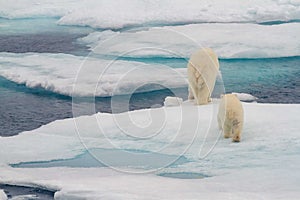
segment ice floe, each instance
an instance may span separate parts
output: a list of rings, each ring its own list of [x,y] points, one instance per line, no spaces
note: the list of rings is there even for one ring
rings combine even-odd
[[[78,56],[74,56],[66,54],[20,54],[0,53],[1,60],[0,63],[0,75],[10,80],[20,84],[24,84],[28,87],[33,88],[40,88],[57,93],[70,96],[108,96],[126,94],[131,94],[140,88],[139,92],[148,91],[165,88],[171,88],[186,87],[186,69],[174,69],[165,65],[157,64],[147,64],[139,62],[116,60],[111,60],[88,58]],[[154,85],[155,84],[158,86],[148,87],[144,85]]]
[[[7,197],[4,191],[2,190],[0,190],[0,200],[7,200]]]
[[[297,38],[300,33],[300,27],[299,23],[292,23],[267,26],[255,24],[219,24],[212,23],[210,24],[195,24],[180,26],[171,26],[151,28],[147,30],[132,32],[112,32],[114,31],[95,32],[79,40],[90,46],[96,55],[97,54],[132,57],[180,57],[189,58],[191,53],[202,47],[210,47],[217,53],[220,58],[266,58],[279,57],[300,56],[300,48]]]
[[[157,25],[166,24],[184,24],[210,22],[251,22],[256,23],[274,21],[283,21],[300,20],[300,2],[297,0],[269,0],[263,1],[257,0],[237,1],[239,0],[229,1],[207,0],[196,1],[191,0],[185,1],[177,0],[173,1],[169,0],[159,1],[155,1],[145,0],[141,1],[137,0],[125,1],[119,0],[115,1],[103,0],[58,0],[52,1],[48,0],[41,2],[34,0],[25,0],[21,1],[13,0],[8,2],[4,0],[0,2],[0,16],[11,19],[18,18],[49,17],[60,17],[58,24],[71,25],[90,26],[96,28],[115,29],[134,26]]]
[[[299,105],[267,104],[255,104],[243,103],[245,111],[245,125],[241,143],[237,144],[218,136],[218,132],[213,128],[206,137],[207,130],[214,121],[210,116],[214,115],[213,103],[206,106],[197,106],[185,101],[182,106],[151,109],[135,111],[116,115],[100,113],[94,115],[56,121],[35,130],[23,133],[14,137],[0,137],[1,155],[1,161],[0,182],[18,185],[23,185],[47,188],[56,192],[55,199],[116,199],[120,198],[125,199],[139,198],[150,199],[187,199],[192,198],[235,199],[287,199],[296,199],[299,195],[298,184],[300,177],[297,170],[300,163],[299,156],[300,142],[298,121]],[[179,156],[184,147],[189,147],[183,155],[188,159],[186,162],[161,169],[153,174],[139,173],[149,166],[134,170],[135,166],[118,166],[119,172],[106,167],[92,168],[61,167],[43,168],[13,168],[6,165],[20,162],[47,161],[58,159],[70,158],[80,154],[87,148],[111,148],[112,143],[117,148],[127,152],[131,152],[133,157],[137,154],[143,155],[150,151]],[[157,130],[156,126],[147,125],[149,121],[149,111],[153,119],[165,112],[165,117],[158,119],[165,119],[166,123],[158,134],[146,139],[145,137],[152,132],[144,131],[135,132],[135,128],[148,127],[153,131]],[[179,179],[156,176],[162,172],[167,173],[189,172],[207,174],[206,178],[200,179]],[[200,159],[199,154],[205,137],[208,144],[213,144],[217,141],[208,155]],[[190,145],[194,132],[187,130],[192,130],[195,119],[199,120],[199,128],[191,146]],[[118,120],[122,121],[129,116],[134,124],[117,124]],[[181,120],[187,120],[188,129],[178,129]],[[133,173],[125,173],[119,170],[129,171],[128,168],[133,169]],[[118,153],[110,159],[118,160]],[[195,111],[199,114],[197,118],[191,113]],[[124,134],[124,130],[132,134],[131,136]],[[101,163],[102,157],[97,157]],[[231,192],[234,187],[236,192]],[[160,124],[157,120],[154,124]],[[161,151],[162,147],[166,150]]]

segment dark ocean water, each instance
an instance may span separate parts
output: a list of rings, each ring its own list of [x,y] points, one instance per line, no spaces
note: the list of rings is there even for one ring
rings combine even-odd
[[[39,188],[30,187],[20,186],[11,185],[5,184],[0,184],[0,189],[4,190],[8,199],[13,199],[11,198],[22,200],[53,200],[54,198],[54,194],[55,192]]]
[[[76,55],[85,55],[89,52],[87,47],[80,44],[76,42],[76,39],[87,35],[94,30],[88,27],[66,26],[57,26],[56,21],[60,18],[28,18],[12,20],[0,18],[0,52],[24,53],[27,52],[52,53],[68,53]]]
[[[35,33],[31,34],[31,33],[20,35],[0,35],[0,52],[24,53],[28,52],[51,53],[65,53],[77,55],[87,55],[88,51],[88,48],[78,43],[74,42],[77,38],[85,36],[87,34],[74,33],[76,34],[63,33],[59,32],[57,33]]]
[[[70,97],[57,94],[40,89],[32,89],[28,88],[24,85],[17,84],[0,77],[0,136],[10,136],[15,135],[23,131],[27,131],[31,130],[58,119],[69,118],[73,116],[72,111],[72,98]],[[149,108],[155,106],[162,106],[166,96],[174,96],[173,92],[168,89],[164,89],[156,91],[143,93],[137,93],[130,96],[122,96],[114,97],[114,103],[119,107],[114,107],[114,112],[120,112],[129,110],[133,110],[145,108]],[[95,112],[105,112],[110,113],[112,112],[111,103],[111,97],[104,97],[102,98],[83,98],[73,103],[73,107],[85,111],[81,114],[92,114]],[[180,88],[175,90],[182,98],[186,98],[187,94],[187,88]],[[123,101],[124,98],[130,98],[129,104]],[[91,103],[95,111],[91,111],[86,107],[91,107]]]

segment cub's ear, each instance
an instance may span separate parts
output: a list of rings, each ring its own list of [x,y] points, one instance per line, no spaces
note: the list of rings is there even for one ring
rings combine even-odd
[[[236,93],[231,93],[234,95],[237,97],[238,97],[238,94]]]

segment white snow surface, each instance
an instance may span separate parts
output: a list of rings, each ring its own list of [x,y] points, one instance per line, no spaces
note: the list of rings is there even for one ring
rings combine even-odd
[[[40,88],[57,93],[70,96],[108,96],[124,94],[131,94],[140,87],[145,86],[141,91],[150,91],[162,88],[159,86],[153,86],[153,84],[158,84],[168,88],[187,87],[186,74],[186,69],[174,69],[164,65],[156,64],[147,64],[139,62],[115,60],[116,61],[92,58],[87,58],[65,54],[40,54],[28,53],[24,54],[0,53],[0,75],[10,80],[20,84],[24,84],[30,88]],[[152,87],[146,87],[146,85],[152,84]]]
[[[35,185],[45,186],[49,188],[61,189],[55,195],[55,200],[79,200],[83,199],[92,200],[105,199],[103,200],[120,199],[128,200],[137,199],[153,200],[168,199],[176,199],[174,200],[189,199],[246,200],[248,199],[259,200],[286,199],[297,200],[299,196],[299,189],[297,185],[299,182],[299,173],[295,173],[297,170],[296,166],[288,166],[284,169],[280,169],[276,168],[269,170],[263,168],[241,169],[233,173],[202,179],[178,179],[166,178],[148,174],[142,175],[138,175],[118,173],[112,170],[105,168],[87,168],[83,169],[75,168],[21,169],[4,168],[0,173],[5,175],[1,176],[1,181],[9,181],[16,184]],[[288,174],[287,170],[292,170]],[[10,177],[14,177],[13,181]]]
[[[96,28],[103,28],[112,29],[151,24],[183,24],[209,22],[258,22],[279,21],[300,20],[300,0],[247,0],[243,1],[235,0],[228,0],[224,1],[214,0],[203,0],[197,1],[189,0],[185,1],[181,0],[141,0],[117,0],[113,1],[105,0],[46,0],[42,2],[38,0],[10,0],[12,1],[0,0],[0,16],[7,18],[56,17],[60,17],[58,24],[71,25],[90,26]]]
[[[0,200],[7,200],[7,197],[4,191],[2,190],[0,190]]]
[[[30,195],[19,195],[11,198],[10,200],[31,200],[38,199],[37,195],[32,195],[28,194]]]
[[[250,94],[246,93],[232,93],[235,94],[238,98],[239,100],[244,101],[249,101],[247,102],[252,101],[250,102],[255,101],[258,99],[258,98]]]
[[[171,97],[169,96],[165,98],[164,102],[164,106],[170,107],[171,106],[179,106],[183,103],[183,99],[178,97]]]
[[[215,116],[214,107],[217,103],[204,106],[196,106],[189,102],[185,102],[181,107],[168,107],[135,111],[119,114],[110,114],[98,113],[92,116],[84,116],[74,119],[59,120],[32,131],[22,133],[13,137],[0,137],[0,155],[1,159],[0,182],[12,184],[47,188],[51,190],[58,190],[55,195],[55,199],[153,199],[273,199],[298,199],[300,178],[298,171],[300,162],[299,155],[300,146],[299,125],[299,118],[300,104],[294,104],[285,105],[279,104],[255,104],[243,103],[245,114],[245,124],[241,143],[232,143],[230,139],[219,138],[216,145],[208,155],[202,158],[199,157],[199,150],[205,138],[206,132],[211,123],[214,128],[217,122],[209,116]],[[112,143],[116,148],[159,152],[171,155],[180,155],[182,150],[190,144],[194,133],[191,131],[196,120],[194,114],[195,110],[199,115],[199,127],[196,138],[188,150],[183,154],[188,158],[189,162],[162,169],[154,173],[131,174],[113,170],[106,167],[92,168],[69,168],[65,167],[41,168],[11,168],[7,164],[32,161],[46,161],[73,157],[83,152],[85,148],[80,141],[76,132],[75,121],[82,140],[87,148],[111,148]],[[145,126],[149,121],[149,111],[153,119],[165,112],[166,123],[159,133],[152,138],[140,140],[124,135],[120,127],[139,137],[143,137],[150,133],[143,131],[136,132],[134,128]],[[157,176],[160,172],[195,172],[210,175],[203,179],[180,179]],[[208,147],[215,142],[218,132],[213,128],[206,140]],[[116,124],[116,119],[122,121],[128,114],[134,122],[134,126],[123,126],[129,124]],[[188,122],[187,127],[182,129],[177,133],[176,138],[172,139],[179,126],[180,120]],[[98,125],[102,126],[102,135]],[[123,166],[126,171],[129,166]],[[156,125],[150,129],[154,131]],[[140,172],[140,168],[134,172]],[[108,138],[110,142],[105,142]]]
[[[72,10],[74,9],[78,9],[80,5],[77,3],[81,2],[77,0],[43,0],[42,2],[39,0],[11,0],[13,1],[0,0],[0,16],[6,18],[10,19],[21,18],[25,18],[48,17],[60,17],[66,14]]]
[[[112,32],[114,31],[95,32],[78,40],[90,46],[94,53],[98,54],[131,57],[180,57],[189,58],[191,54],[199,48],[208,47],[213,48],[220,58],[266,58],[279,57],[300,56],[300,41],[297,39],[300,34],[300,27],[299,23],[291,23],[268,26],[255,24],[240,24],[230,23],[228,24],[212,23],[204,24],[195,24],[179,26],[170,26],[149,28],[148,30],[142,30],[134,32]]]

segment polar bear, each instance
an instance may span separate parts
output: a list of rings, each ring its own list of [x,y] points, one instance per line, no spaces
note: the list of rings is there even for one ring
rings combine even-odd
[[[243,107],[239,99],[238,99],[236,94],[224,94],[226,95],[221,95],[221,99],[219,107],[218,118],[217,116],[218,120],[219,129],[224,131],[224,138],[227,138],[232,137],[232,141],[235,142],[240,142],[241,138],[242,128],[243,130],[244,114]]]
[[[198,105],[206,104],[211,101],[210,97],[215,85],[216,78],[219,71],[219,63],[217,55],[213,51],[212,49],[208,48],[202,48],[191,55],[187,68],[188,75],[189,89],[189,94],[188,99],[190,100],[195,99],[195,103]]]

